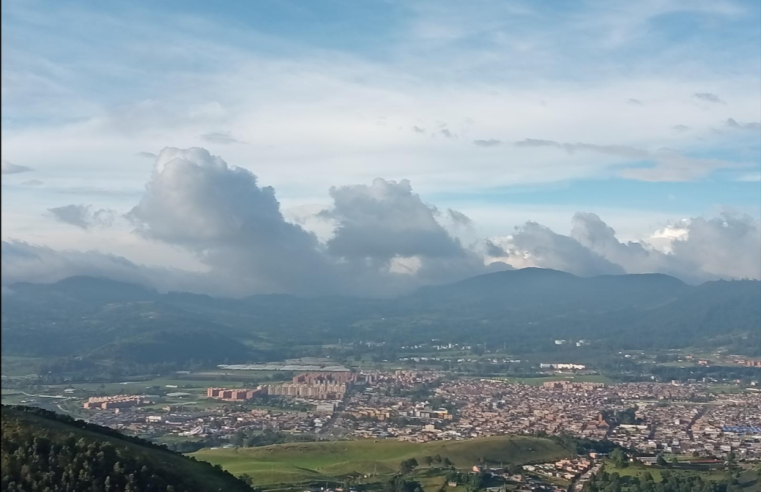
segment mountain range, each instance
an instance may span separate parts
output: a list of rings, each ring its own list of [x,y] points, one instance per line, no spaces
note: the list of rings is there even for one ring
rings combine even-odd
[[[145,287],[92,277],[73,277],[51,284],[16,283],[3,290],[2,302],[3,355],[51,356],[122,360],[137,363],[204,361],[208,362],[247,362],[271,359],[302,346],[365,341],[419,343],[437,339],[454,342],[508,345],[516,351],[554,350],[555,340],[584,340],[599,347],[625,349],[735,344],[752,348],[761,331],[761,281],[742,280],[708,282],[694,287],[670,276],[657,274],[580,277],[554,270],[527,268],[477,276],[452,284],[422,288],[411,295],[389,299],[369,299],[346,297],[298,297],[287,295],[259,295],[238,299],[222,298],[178,292],[160,293]]]

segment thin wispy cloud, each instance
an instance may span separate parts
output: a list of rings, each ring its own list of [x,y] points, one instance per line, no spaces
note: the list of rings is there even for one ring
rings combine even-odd
[[[738,123],[734,118],[728,118],[725,123],[725,126],[733,129],[756,130],[761,130],[761,123],[757,122]]]
[[[710,93],[695,93],[694,96],[696,98],[708,102],[722,104],[726,103],[720,99],[718,95]]]
[[[211,143],[227,145],[232,144],[238,144],[245,143],[233,137],[230,132],[213,132],[200,135],[201,139],[206,142]]]
[[[107,227],[113,224],[117,214],[113,210],[101,209],[95,209],[90,205],[80,205],[72,204],[67,206],[56,207],[48,209],[55,219],[61,222],[75,226],[84,229],[88,229],[92,227]]]
[[[689,181],[709,175],[716,170],[737,167],[747,167],[748,163],[739,163],[711,158],[700,158],[687,156],[673,149],[663,148],[653,151],[622,145],[600,145],[584,143],[562,143],[549,140],[535,139],[527,139],[513,143],[516,147],[527,148],[558,148],[571,155],[577,152],[592,152],[631,161],[647,161],[652,164],[648,167],[626,167],[620,171],[620,175],[625,178],[651,182],[672,182]]]
[[[480,140],[475,140],[474,139],[473,144],[480,147],[490,148],[488,147],[496,147],[502,145],[503,141],[496,139],[482,139]]]
[[[2,175],[9,174],[16,174],[28,172],[32,171],[32,169],[26,166],[15,164],[6,160],[2,160]]]

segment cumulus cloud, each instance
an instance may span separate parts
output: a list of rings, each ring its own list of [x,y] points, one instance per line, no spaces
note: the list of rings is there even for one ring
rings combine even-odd
[[[334,220],[339,224],[332,239],[327,242],[328,251],[331,255],[349,259],[369,258],[386,262],[396,256],[450,257],[464,255],[464,248],[435,220],[436,209],[425,204],[418,195],[414,193],[408,179],[397,182],[376,178],[371,185],[356,185],[331,188],[330,194],[333,199],[333,207],[323,212],[323,216]]]
[[[1,174],[5,175],[8,174],[16,174],[32,171],[34,170],[30,168],[25,166],[15,164],[5,160],[1,160]]]
[[[167,148],[157,158],[152,177],[140,202],[128,214],[140,236],[190,250],[219,277],[226,277],[242,292],[286,292],[304,294],[344,293],[382,295],[401,292],[423,284],[451,281],[498,268],[484,266],[483,258],[464,247],[437,222],[438,209],[424,203],[406,180],[398,182],[375,179],[371,185],[356,185],[331,188],[332,206],[318,215],[336,226],[331,238],[322,244],[314,234],[284,219],[273,188],[259,186],[256,176],[246,169],[236,167],[200,148],[185,149]]]
[[[211,143],[222,144],[226,145],[228,144],[245,143],[233,137],[230,132],[212,132],[200,135],[200,138],[206,142]]]
[[[496,244],[488,239],[484,241],[485,247],[485,251],[487,256],[497,258],[503,258],[509,256],[509,253],[502,247]]]
[[[449,139],[455,139],[458,137],[448,129],[446,128],[442,128],[439,133],[445,137]]]
[[[694,97],[707,102],[725,104],[719,97],[718,95],[711,93],[696,93],[692,96]]]
[[[491,271],[503,270],[508,266],[501,263],[485,266],[483,257],[463,246],[458,239],[452,237],[436,219],[441,213],[434,207],[424,203],[406,179],[398,182],[378,178],[370,185],[355,185],[330,188],[333,206],[320,214],[336,224],[334,235],[326,244],[328,254],[339,261],[351,275],[373,280],[388,292],[392,289],[408,289],[415,286],[448,282]],[[470,225],[470,219],[462,213],[449,209],[447,217],[458,225]],[[406,277],[402,283],[395,273],[402,274]]]
[[[501,239],[497,238],[491,240],[494,246],[498,247],[508,253],[506,261],[516,266],[536,266],[565,271],[578,275],[587,276],[610,274],[621,274],[625,273],[623,268],[582,245],[573,238],[556,233],[546,227],[534,222],[528,222],[522,226],[516,228],[516,232],[510,236]],[[498,251],[492,246],[492,252]]]
[[[708,219],[700,217],[673,223],[652,235],[667,242],[658,249],[650,242],[621,242],[613,229],[593,213],[576,213],[573,218],[573,227],[570,236],[560,235],[536,223],[528,222],[512,235],[487,241],[487,255],[500,258],[517,266],[535,266],[562,270],[584,276],[612,273],[665,273],[693,283],[722,278],[761,278],[761,221],[746,215],[723,214],[719,217]]]
[[[154,153],[145,151],[141,151],[136,154],[138,156],[146,158],[154,159],[158,156]]]
[[[613,229],[595,214],[576,213],[570,235],[559,234],[535,222],[528,222],[508,236],[479,240],[467,248],[438,222],[440,218],[456,226],[471,226],[470,218],[453,209],[443,212],[422,200],[408,180],[394,181],[377,178],[372,183],[334,187],[329,192],[333,205],[306,213],[330,227],[322,241],[311,232],[284,217],[273,188],[260,185],[255,175],[199,148],[184,149],[166,148],[158,155],[144,195],[126,217],[134,224],[135,233],[150,241],[156,241],[189,251],[207,268],[201,273],[161,270],[137,265],[123,258],[96,252],[57,251],[14,241],[3,243],[3,285],[19,280],[52,281],[72,275],[96,275],[161,287],[223,295],[281,292],[310,295],[321,294],[394,295],[425,285],[444,283],[483,273],[515,267],[538,266],[584,275],[661,272],[694,282],[718,278],[761,277],[761,226],[757,218],[726,214],[718,218],[698,218],[670,223],[646,240],[621,242]],[[87,205],[72,205],[50,209],[57,219],[84,229],[109,222],[112,212]]]
[[[651,246],[637,242],[630,242],[622,243],[617,239],[615,230],[602,221],[595,213],[580,213],[574,215],[572,220],[573,226],[570,237],[589,250],[622,267],[626,273],[650,273],[655,272],[673,274],[686,273],[691,274],[682,260],[673,256],[669,257]]]
[[[152,177],[140,202],[127,215],[137,226],[136,232],[146,238],[184,247],[195,253],[201,261],[241,282],[241,289],[249,288],[254,291],[267,290],[278,292],[317,292],[322,281],[322,288],[335,282],[318,247],[318,241],[314,235],[284,219],[273,188],[259,186],[255,175],[245,169],[227,165],[225,161],[201,148],[182,149],[166,148],[158,156]]]
[[[95,226],[104,227],[111,226],[115,218],[116,214],[113,210],[105,209],[94,210],[91,205],[81,205],[72,204],[64,206],[47,209],[56,220],[84,229],[88,229]]]
[[[687,236],[672,243],[672,255],[696,268],[707,278],[761,278],[761,222],[747,215],[723,214],[719,217],[709,219],[701,217],[692,218],[685,227]]]
[[[454,210],[450,208],[447,212],[449,218],[454,224],[462,226],[468,227],[472,226],[473,222],[469,217],[461,212]]]
[[[679,132],[683,132],[688,130],[691,128],[687,126],[679,124],[680,125],[676,125],[672,126],[672,129]]]
[[[425,129],[421,127],[415,126],[412,127],[412,128],[415,133],[425,133]]]
[[[644,105],[642,101],[641,101],[637,99],[631,98],[626,102],[630,105],[638,106],[642,106]]]
[[[23,186],[32,186],[32,187],[36,186],[40,186],[44,184],[44,182],[39,180],[34,179],[32,180],[25,181],[21,183],[19,183]]]
[[[503,142],[501,140],[495,139],[488,139],[484,140],[475,140],[473,141],[474,145],[481,147],[486,147],[484,148],[500,146]]]

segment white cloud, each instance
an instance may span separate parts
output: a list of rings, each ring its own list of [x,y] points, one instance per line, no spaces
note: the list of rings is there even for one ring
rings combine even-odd
[[[759,173],[752,173],[741,176],[738,180],[744,182],[761,182],[761,172],[757,172]]]
[[[508,187],[515,189],[615,177],[641,181],[758,180],[755,172],[739,169],[726,174],[714,171],[756,164],[758,137],[752,131],[761,99],[757,66],[746,62],[758,49],[751,43],[737,43],[729,50],[720,37],[752,8],[729,1],[650,0],[639,2],[591,2],[567,11],[549,13],[534,2],[482,2],[480,6],[423,0],[400,3],[401,15],[382,42],[383,56],[374,56],[349,42],[343,50],[296,36],[277,37],[251,26],[244,29],[191,14],[158,19],[130,7],[119,16],[56,5],[43,12],[15,3],[7,9],[33,27],[22,35],[36,42],[26,46],[12,31],[3,69],[3,155],[36,169],[46,184],[3,200],[4,237],[18,237],[57,247],[86,249],[96,239],[109,251],[123,251],[94,228],[83,231],[40,219],[45,210],[60,204],[54,193],[70,194],[66,202],[89,203],[97,196],[98,206],[125,212],[141,197],[152,154],[141,149],[188,148],[205,141],[225,148],[225,159],[255,171],[260,180],[275,187],[288,210],[273,206],[255,209],[268,219],[298,225],[295,235],[315,244],[321,258],[337,224],[289,207],[325,208],[326,189],[368,184],[381,175],[388,183],[410,179],[421,197],[448,196],[441,210],[451,206],[475,219],[474,232],[443,225],[464,244],[476,241],[478,230],[493,236],[528,218],[563,234],[576,205],[501,205],[484,200],[461,206],[457,198]],[[246,220],[245,207],[222,212],[173,184],[166,189],[178,195],[177,203],[164,193],[126,256],[150,262],[151,246],[170,262],[172,247],[208,267],[212,247],[188,249],[204,232],[234,231],[235,220]],[[608,209],[603,209],[623,238],[641,238],[653,221],[662,229],[666,213]],[[662,16],[677,16],[690,13],[702,35],[676,39]],[[212,179],[243,173],[230,167],[217,173],[203,167],[200,189],[211,191],[230,190]],[[181,230],[165,222],[174,216],[194,234],[184,243]],[[558,144],[547,146],[510,146],[534,137]],[[235,200],[268,193],[255,182]],[[431,271],[432,259],[422,257],[418,275]],[[630,167],[635,160],[652,161],[652,167]],[[153,187],[173,180],[166,176],[150,181]],[[165,203],[181,206],[177,211],[160,210]],[[689,193],[679,193],[680,203],[689,204]],[[122,91],[113,77],[130,82]],[[72,57],[55,57],[58,51],[73,53]],[[695,205],[688,215],[705,213]],[[104,32],[114,37],[101,44]],[[173,178],[190,179],[190,172]]]
[[[115,280],[146,285],[165,291],[217,292],[222,295],[231,293],[223,283],[218,283],[208,275],[176,269],[148,267],[130,261],[123,257],[94,251],[56,250],[47,247],[16,241],[2,241],[2,284],[6,286],[18,282],[51,283],[72,276],[89,276],[110,278]]]
[[[627,160],[646,161],[652,163],[651,167],[624,168],[621,172],[621,176],[644,181],[688,181],[705,176],[718,169],[737,167],[746,167],[750,164],[717,159],[697,158],[690,158],[668,148],[662,148],[654,152],[634,147],[618,145],[600,145],[584,143],[562,143],[550,140],[534,139],[526,139],[521,141],[515,142],[514,146],[526,148],[538,148],[545,147],[561,149],[570,154],[578,152],[592,152]]]
[[[230,132],[211,132],[200,135],[200,138],[207,143],[228,145],[229,144],[236,144],[245,143],[233,137]]]
[[[727,104],[719,98],[716,94],[708,93],[696,93],[695,92],[694,97],[707,102],[725,104]]]
[[[27,172],[32,171],[32,169],[28,167],[20,165],[15,164],[5,160],[2,160],[2,171],[1,171],[3,175],[8,174],[15,174]]]
[[[665,273],[693,283],[720,278],[761,278],[761,222],[749,216],[725,214],[716,218],[697,217],[668,225],[650,235],[650,241],[635,241],[623,242],[618,239],[615,231],[594,214],[577,212],[573,219],[573,227],[570,236],[559,235],[535,223],[527,223],[510,236],[491,238],[490,242],[498,248],[488,248],[494,253],[499,253],[500,248],[508,254],[499,258],[516,266],[534,266],[558,269],[581,275],[596,275],[604,273]]]
[[[15,241],[3,242],[3,284],[19,281],[51,281],[71,275],[99,275],[151,285],[161,289],[184,283],[190,291],[242,295],[260,292],[290,292],[304,294],[349,293],[364,295],[387,295],[409,291],[416,286],[443,283],[497,269],[532,266],[558,269],[581,275],[661,272],[692,282],[721,278],[761,278],[761,223],[746,215],[724,214],[717,218],[695,218],[672,222],[649,234],[649,240],[621,241],[614,230],[593,213],[576,213],[569,236],[534,222],[527,222],[508,235],[479,241],[467,248],[436,221],[440,216],[473,232],[472,219],[450,208],[445,215],[413,193],[410,183],[377,179],[370,185],[351,185],[331,189],[332,207],[316,214],[318,220],[336,228],[321,241],[300,225],[308,223],[319,209],[306,207],[286,221],[272,188],[260,186],[255,176],[245,169],[233,167],[202,149],[166,149],[157,158],[153,175],[140,202],[127,214],[137,227],[138,246],[145,252],[164,245],[191,253],[204,268],[194,271],[143,266],[119,256],[90,251],[57,250]],[[71,207],[58,219],[88,229],[100,219],[91,206]]]
[[[117,214],[113,210],[103,209],[94,210],[91,205],[80,205],[72,204],[64,206],[50,208],[48,210],[58,221],[79,227],[83,229],[88,229],[95,226],[100,227],[107,227],[113,224]]]

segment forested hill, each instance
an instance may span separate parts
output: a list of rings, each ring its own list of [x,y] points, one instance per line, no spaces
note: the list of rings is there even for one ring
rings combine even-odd
[[[182,456],[143,440],[122,435],[116,431],[80,421],[39,409],[2,406],[2,443],[1,454],[3,491],[14,492],[49,491],[64,492],[90,491],[95,492],[119,491],[130,492],[210,492],[214,491],[237,492],[252,491],[251,487],[220,468]]]
[[[14,284],[3,290],[2,315],[3,355],[80,357],[84,360],[106,359],[138,364],[204,362],[271,361],[287,353],[296,339],[303,345],[359,341],[372,341],[408,344],[438,339],[453,342],[508,345],[517,352],[555,350],[554,339],[584,340],[607,350],[681,347],[695,343],[710,347],[729,346],[737,353],[753,355],[761,350],[761,281],[711,281],[695,287],[661,274],[603,276],[584,278],[558,271],[530,268],[477,276],[454,284],[424,288],[412,294],[392,299],[364,299],[338,296],[305,298],[283,295],[261,295],[235,300],[185,293],[161,294],[143,287],[103,279],[75,277],[53,284]]]

